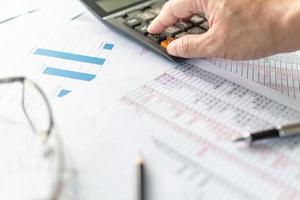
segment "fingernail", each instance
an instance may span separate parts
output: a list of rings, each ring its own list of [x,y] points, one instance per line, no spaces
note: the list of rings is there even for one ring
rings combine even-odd
[[[151,23],[147,29],[148,32],[151,33],[152,33]]]
[[[153,22],[148,26],[147,31],[150,33],[154,32],[153,31]]]
[[[176,42],[174,41],[172,41],[167,47],[167,51],[170,55],[174,55],[175,57],[176,53],[176,48],[175,50],[176,46]]]

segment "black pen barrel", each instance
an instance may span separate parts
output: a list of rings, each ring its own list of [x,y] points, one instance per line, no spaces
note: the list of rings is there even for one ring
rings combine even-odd
[[[261,131],[250,134],[251,140],[252,141],[256,141],[266,139],[279,137],[279,131],[276,129],[270,129],[262,131]]]

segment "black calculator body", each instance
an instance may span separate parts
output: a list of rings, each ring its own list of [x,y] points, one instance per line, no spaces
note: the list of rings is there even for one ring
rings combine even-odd
[[[147,27],[151,22],[159,13],[162,7],[166,2],[166,0],[81,0],[86,7],[99,19],[109,25],[115,28],[119,31],[136,40],[140,43],[172,61],[178,62],[182,62],[187,59],[171,56],[167,53],[166,48],[167,44],[171,42],[172,40],[187,34],[198,34],[205,33],[208,29],[208,24],[203,14],[195,15],[187,21],[180,21],[169,27],[161,34],[149,34],[147,31]]]

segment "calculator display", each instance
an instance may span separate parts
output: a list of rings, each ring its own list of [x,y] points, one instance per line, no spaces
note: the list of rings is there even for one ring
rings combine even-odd
[[[146,0],[97,0],[96,3],[99,6],[106,12],[112,12],[119,9],[130,6],[131,5],[144,1]]]

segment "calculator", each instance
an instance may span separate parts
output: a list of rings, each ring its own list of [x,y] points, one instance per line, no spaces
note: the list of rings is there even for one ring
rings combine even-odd
[[[168,1],[164,0],[81,0],[86,7],[100,20],[113,27],[130,38],[131,38],[168,59],[175,62],[182,62],[187,59],[172,56],[167,53],[166,49],[169,43],[173,40],[188,34],[201,34],[206,32],[209,28],[207,21],[204,14],[200,13],[191,17],[189,20],[183,21],[179,21],[173,25],[166,28],[161,34],[149,34],[147,31],[148,26],[152,21],[160,12],[163,5]]]

